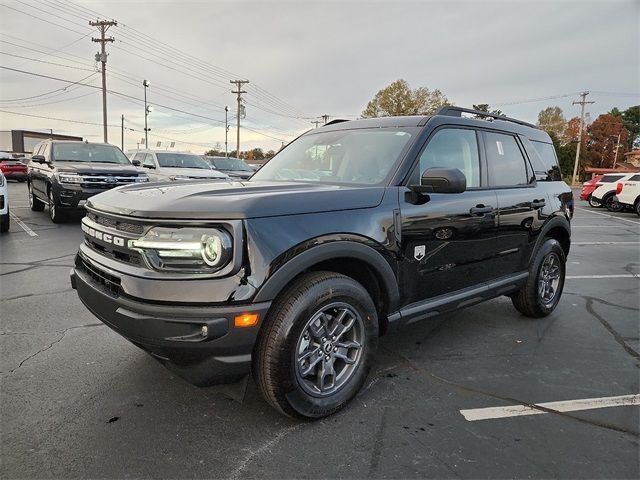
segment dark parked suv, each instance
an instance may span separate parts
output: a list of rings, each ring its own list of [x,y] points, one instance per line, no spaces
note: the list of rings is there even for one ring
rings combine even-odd
[[[84,211],[85,202],[92,196],[117,186],[148,181],[148,176],[144,173],[139,172],[119,148],[108,144],[73,141],[59,141],[47,140],[37,144],[29,163],[27,176],[30,206],[33,211],[41,211],[48,205],[51,220],[56,223],[64,220],[69,212]]]
[[[378,336],[390,329],[503,295],[510,296],[517,311],[534,318],[549,315],[559,302],[563,288],[573,206],[572,191],[562,182],[551,140],[546,133],[524,122],[448,106],[433,116],[390,117],[331,123],[300,136],[245,182],[216,184],[206,182],[174,183],[169,188],[150,184],[125,187],[90,198],[82,225],[85,236],[71,272],[71,282],[84,304],[103,322],[192,383],[203,386],[239,378],[252,371],[260,391],[270,404],[287,415],[314,418],[326,416],[343,407],[361,389],[374,357]],[[464,118],[463,113],[484,117]]]

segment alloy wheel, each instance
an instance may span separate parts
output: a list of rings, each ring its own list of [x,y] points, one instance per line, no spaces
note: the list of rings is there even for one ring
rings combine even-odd
[[[357,369],[362,358],[364,339],[364,325],[362,319],[355,309],[346,303],[337,302],[323,307],[311,317],[304,327],[298,340],[295,352],[295,364],[296,378],[303,389],[311,395],[324,397],[334,393],[347,383]]]
[[[552,303],[556,296],[560,282],[561,267],[559,258],[556,253],[551,252],[545,257],[541,265],[538,283],[538,294],[542,302],[546,304]]]

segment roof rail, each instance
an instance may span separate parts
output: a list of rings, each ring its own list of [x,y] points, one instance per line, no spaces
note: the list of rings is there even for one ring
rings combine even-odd
[[[538,128],[534,125],[523,121],[497,114],[454,106],[443,106],[434,114],[436,115],[453,116],[462,117],[462,113],[467,113],[479,116],[484,117],[511,122],[533,128]]]

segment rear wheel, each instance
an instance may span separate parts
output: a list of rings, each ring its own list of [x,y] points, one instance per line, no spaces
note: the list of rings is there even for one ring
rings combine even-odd
[[[589,205],[594,208],[598,208],[602,206],[601,202],[597,200],[591,195],[589,195],[588,200]]]
[[[635,206],[635,210],[636,214],[640,217],[640,200],[637,200]]]
[[[44,210],[45,204],[34,195],[32,185],[30,181],[28,184],[28,190],[29,204],[32,211],[40,211]]]
[[[539,249],[529,269],[529,276],[525,285],[522,289],[511,297],[514,307],[525,316],[536,318],[547,316],[555,309],[560,299],[564,285],[566,269],[566,258],[563,250],[558,240],[547,238]]]
[[[49,187],[48,193],[49,205],[49,209],[50,217],[53,223],[59,223],[64,221],[64,215],[61,211],[55,200],[53,192]]]
[[[618,202],[614,195],[612,194],[607,197],[603,200],[604,206],[611,212],[619,212],[623,210],[624,209],[624,205]]]
[[[254,356],[253,372],[260,391],[269,404],[286,415],[305,418],[321,418],[340,410],[357,394],[364,382],[369,371],[377,345],[378,323],[375,307],[367,291],[357,282],[346,276],[330,272],[313,272],[299,278],[274,303],[262,328]]]

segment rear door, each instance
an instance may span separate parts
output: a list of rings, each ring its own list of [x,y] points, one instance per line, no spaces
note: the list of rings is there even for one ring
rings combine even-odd
[[[477,130],[469,128],[445,126],[436,130],[431,136],[419,156],[419,163],[411,177],[411,183],[417,183],[426,169],[434,167],[455,167],[463,172],[467,180],[467,191],[456,194],[429,193],[416,203],[409,188],[400,189],[401,252],[400,275],[401,288],[407,303],[413,303],[475,285],[491,279],[494,275],[490,265],[496,249],[495,238],[497,199],[494,191],[483,189],[480,149]]]
[[[495,189],[497,195],[498,217],[497,242],[497,258],[495,264],[495,271],[498,276],[508,275],[527,269],[528,257],[531,247],[544,222],[543,209],[548,201],[544,190],[538,189],[532,168],[518,137],[507,132],[483,131],[482,136],[487,166],[488,182],[489,186]]]

